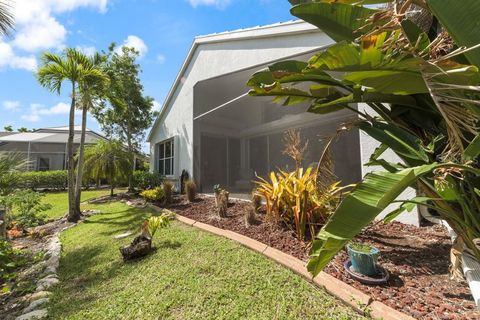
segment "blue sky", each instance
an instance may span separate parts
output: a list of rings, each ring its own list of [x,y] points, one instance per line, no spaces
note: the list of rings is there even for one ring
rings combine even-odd
[[[147,94],[155,99],[158,108],[162,103],[191,45],[194,36],[290,20],[294,18],[289,13],[290,6],[287,0],[80,0],[12,0],[13,12],[16,18],[16,30],[10,38],[0,38],[0,131],[7,125],[12,125],[14,129],[21,127],[36,128],[67,125],[69,96],[67,90],[60,96],[50,93],[37,84],[34,74],[40,53],[45,50],[58,52],[64,47],[77,47],[87,52],[106,50],[111,42],[134,46],[143,54],[139,62],[143,68],[142,80]],[[90,117],[88,126],[95,130],[99,130],[98,124]],[[80,119],[78,115],[76,121],[79,125]]]

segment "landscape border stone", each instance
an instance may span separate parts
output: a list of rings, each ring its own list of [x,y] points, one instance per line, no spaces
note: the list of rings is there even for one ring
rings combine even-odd
[[[229,230],[222,229],[176,214],[176,219],[183,223],[237,242],[264,255],[270,259],[286,267],[318,286],[325,289],[326,291],[340,300],[345,304],[351,307],[359,313],[376,319],[391,320],[414,320],[414,318],[390,307],[378,301],[373,300],[370,296],[326,273],[322,272],[316,277],[312,279],[311,275],[308,271],[303,261],[274,248],[245,236]],[[166,210],[154,205],[150,205],[151,208],[158,212]]]

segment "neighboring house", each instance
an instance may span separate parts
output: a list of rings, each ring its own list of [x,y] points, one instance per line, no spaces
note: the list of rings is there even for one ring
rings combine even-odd
[[[250,193],[253,187],[252,181],[256,175],[264,177],[272,170],[279,168],[292,170],[294,162],[283,154],[283,133],[289,128],[298,128],[309,143],[303,166],[314,165],[319,159],[324,145],[325,137],[335,134],[337,128],[356,120],[354,112],[345,111],[324,115],[307,114],[307,105],[285,107],[271,102],[271,98],[248,97],[246,82],[253,73],[276,61],[291,59],[307,61],[313,54],[330,46],[334,42],[316,27],[299,20],[271,25],[196,37],[185,61],[167,97],[159,115],[149,135],[151,160],[150,169],[178,182],[182,170],[187,170],[194,178],[202,192],[212,192],[213,185],[220,184],[233,192]],[[358,182],[367,171],[362,164],[368,162],[371,152],[379,145],[376,141],[355,129],[339,138],[333,146],[333,156],[335,164],[335,173],[344,184]],[[403,217],[407,222],[418,223],[418,213]],[[362,109],[366,106],[354,106]]]
[[[4,132],[0,133],[0,153],[5,152],[15,152],[23,154],[29,165],[29,170],[37,171],[60,170],[65,170],[67,167],[67,152],[68,126],[66,127],[59,127],[38,129],[33,132]],[[96,143],[99,139],[105,139],[103,136],[87,128],[85,142],[87,145]],[[79,147],[80,136],[81,132],[81,126],[75,126],[74,146],[75,150]]]

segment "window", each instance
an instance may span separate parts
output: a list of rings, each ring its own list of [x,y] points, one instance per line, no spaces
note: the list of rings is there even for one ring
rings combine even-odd
[[[48,158],[44,158],[40,157],[38,160],[38,171],[46,171],[50,170],[50,159]]]
[[[174,174],[174,139],[169,139],[158,144],[158,172],[163,176],[170,176]]]

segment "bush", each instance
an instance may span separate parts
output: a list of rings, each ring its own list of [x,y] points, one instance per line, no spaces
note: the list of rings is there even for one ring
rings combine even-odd
[[[194,181],[193,180],[189,180],[185,182],[185,187],[188,201],[193,202],[195,201],[196,195],[196,185]]]
[[[54,171],[33,171],[23,172],[19,173],[19,187],[21,188],[35,190],[42,188],[53,190],[65,190],[68,184],[67,183],[68,175],[66,170],[58,170]]]
[[[3,198],[1,202],[8,208],[11,213],[11,220],[15,221],[15,226],[19,228],[24,229],[37,226],[45,223],[46,215],[41,213],[51,208],[50,204],[42,203],[43,194],[29,190],[22,190]]]
[[[163,189],[159,187],[157,187],[157,188],[149,190],[145,190],[140,193],[140,196],[144,198],[149,201],[155,202],[163,200],[165,196],[165,193]]]
[[[161,175],[157,173],[153,173],[146,171],[138,171],[138,170],[134,172],[133,177],[133,187],[138,190],[144,190],[153,189],[157,187],[161,186],[162,180],[162,179]]]

